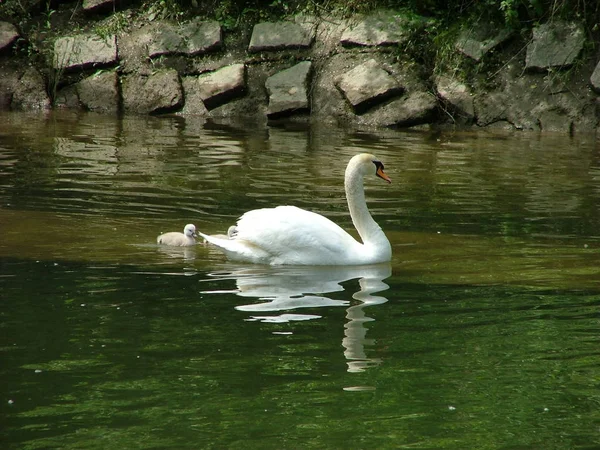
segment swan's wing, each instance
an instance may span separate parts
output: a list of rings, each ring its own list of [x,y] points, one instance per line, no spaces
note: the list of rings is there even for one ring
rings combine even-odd
[[[278,207],[253,210],[246,213],[240,218],[235,229],[226,236],[207,235],[197,232],[208,242],[218,247],[231,259],[271,264],[329,265],[342,264],[354,259],[362,245],[335,223],[321,215],[291,206],[280,206]]]
[[[253,210],[246,213],[239,220],[237,226],[237,233],[233,240],[248,242],[271,255],[275,264],[280,259],[288,264],[335,264],[345,255],[354,251],[359,243],[350,235],[335,223],[321,215],[292,206],[281,206],[277,207]]]

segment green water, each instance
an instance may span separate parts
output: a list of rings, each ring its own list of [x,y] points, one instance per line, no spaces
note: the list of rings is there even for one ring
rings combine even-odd
[[[2,114],[0,133],[0,441],[2,448],[35,449],[298,448],[555,449],[600,447],[600,233],[600,158],[595,137],[471,132],[350,132],[318,126],[289,128],[222,125],[181,118],[116,118],[62,113],[51,115]],[[227,262],[219,252],[203,245],[185,249],[166,249],[154,245],[159,232],[180,230],[188,222],[209,233],[224,232],[245,210],[288,203],[323,213],[351,231],[342,185],[345,162],[361,150],[377,154],[394,183],[367,180],[367,198],[373,214],[390,238],[394,252],[392,264],[345,268],[271,267]]]

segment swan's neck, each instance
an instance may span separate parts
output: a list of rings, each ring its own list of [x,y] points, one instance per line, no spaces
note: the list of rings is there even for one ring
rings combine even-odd
[[[366,203],[362,176],[356,168],[348,167],[345,176],[345,190],[350,214],[354,225],[365,245],[378,247],[376,248],[387,251],[388,248],[391,253],[389,241],[379,226],[372,217],[369,211]]]

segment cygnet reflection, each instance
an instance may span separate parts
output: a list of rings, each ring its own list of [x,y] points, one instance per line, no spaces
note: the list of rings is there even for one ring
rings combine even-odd
[[[178,247],[174,246],[168,246],[157,246],[157,251],[171,258],[179,259],[183,259],[185,261],[192,261],[196,259],[196,248],[193,246],[182,246]]]
[[[214,273],[210,276],[223,280],[230,279],[235,281],[237,289],[229,291],[206,291],[202,293],[234,293],[240,297],[256,299],[260,301],[236,306],[237,310],[251,313],[247,320],[274,323],[320,319],[320,315],[299,313],[297,309],[324,307],[346,307],[348,321],[345,325],[342,342],[349,372],[360,372],[371,366],[379,364],[380,360],[367,357],[365,347],[372,343],[366,338],[367,330],[365,323],[375,320],[365,314],[365,307],[385,303],[387,298],[373,294],[390,289],[383,280],[391,276],[391,266],[387,263],[378,265],[358,266],[315,267],[309,266],[255,266],[233,267],[229,270]],[[359,303],[329,298],[328,294],[346,291],[343,283],[352,280],[358,280],[359,290],[350,296]],[[283,314],[267,314],[280,311]],[[337,297],[350,297],[342,294]]]

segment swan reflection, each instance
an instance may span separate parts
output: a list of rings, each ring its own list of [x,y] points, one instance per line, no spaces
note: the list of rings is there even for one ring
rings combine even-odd
[[[381,360],[367,357],[365,347],[373,343],[365,337],[367,332],[365,323],[375,320],[366,315],[365,307],[384,303],[388,300],[384,296],[374,294],[387,290],[389,287],[383,280],[391,276],[391,265],[387,263],[377,265],[336,267],[284,266],[275,267],[269,266],[232,266],[231,270],[226,270],[209,274],[213,279],[234,280],[237,288],[233,290],[205,291],[201,293],[233,293],[241,297],[260,301],[239,305],[234,308],[251,314],[244,320],[276,323],[320,319],[321,315],[300,313],[296,310],[304,308],[329,307],[346,307],[346,316],[348,320],[344,327],[344,337],[342,341],[349,372],[360,372],[371,366],[380,364]],[[351,295],[359,303],[330,298],[329,294],[345,291],[349,287],[345,287],[341,284],[351,280],[358,280],[359,290]],[[267,314],[284,311],[282,314]]]

